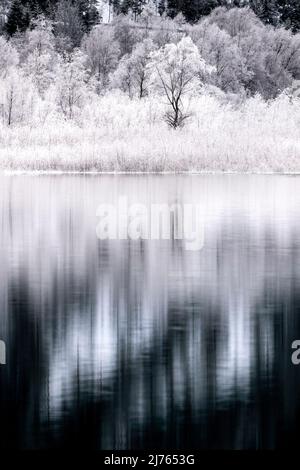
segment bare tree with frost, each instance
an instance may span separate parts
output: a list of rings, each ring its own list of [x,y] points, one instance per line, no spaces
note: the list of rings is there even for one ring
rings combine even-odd
[[[167,99],[169,109],[165,116],[167,123],[174,129],[181,127],[189,116],[184,110],[182,100],[184,96],[198,86],[200,81],[199,77],[211,72],[213,67],[207,66],[202,58],[197,47],[189,37],[185,37],[177,44],[168,44],[157,51],[151,54],[151,59],[148,66],[152,71],[152,77],[153,83]]]

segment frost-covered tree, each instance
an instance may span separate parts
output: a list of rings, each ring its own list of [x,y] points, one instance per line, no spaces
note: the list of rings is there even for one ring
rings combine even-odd
[[[26,32],[24,40],[23,47],[25,50],[24,54],[29,54],[37,50],[40,54],[51,51],[52,53],[54,50],[54,45],[55,41],[53,33],[53,25],[51,21],[47,20],[44,16],[39,16],[32,24],[31,29]]]
[[[159,18],[156,9],[155,5],[152,3],[148,3],[150,4],[146,4],[141,13],[138,19],[140,25],[141,24],[145,29],[145,35],[146,37],[150,34],[149,33],[153,27],[156,28],[157,26],[157,21]]]
[[[113,23],[114,29],[114,36],[115,40],[119,42],[121,56],[131,53],[134,46],[141,38],[141,32],[134,27],[134,23],[127,16],[121,15],[115,19]]]
[[[236,38],[237,42],[239,43],[241,39],[245,37],[250,36],[256,27],[263,28],[263,24],[260,20],[251,9],[247,8],[235,8],[229,9],[222,7],[215,9],[209,16],[207,19],[208,22],[217,24],[219,28],[224,30],[232,37]]]
[[[259,92],[264,98],[273,98],[282,91],[285,87],[290,86],[291,81],[298,77],[299,63],[299,59],[298,40],[297,35],[293,35],[289,32],[279,28],[274,29],[264,25],[250,9],[236,9],[226,10],[221,8],[214,11],[205,21],[209,23],[217,24],[220,29],[227,32],[230,36],[232,40],[232,44],[236,44],[245,67],[250,74],[250,78],[245,84],[246,88],[252,94]],[[232,73],[237,77],[241,69],[240,67]],[[206,42],[204,39],[204,48]]]
[[[119,64],[117,69],[111,76],[110,82],[112,88],[116,88],[121,90],[125,93],[132,99],[134,95],[133,70],[133,65],[130,59],[130,54],[126,54],[126,55],[122,57]]]
[[[168,18],[161,18],[157,24],[155,29],[152,31],[150,36],[155,43],[159,48],[165,46],[166,44],[179,42],[178,41],[182,38],[182,34],[178,30],[178,26],[175,22]]]
[[[34,29],[27,31],[24,38],[22,53],[23,64],[22,65],[25,75],[29,76],[41,95],[46,91],[55,77],[56,65],[58,62],[58,58],[55,49],[55,39],[52,30],[52,23],[40,16],[34,23]]]
[[[47,90],[51,83],[55,79],[54,69],[52,65],[52,60],[51,55],[47,53],[41,54],[36,50],[29,55],[23,67],[25,75],[30,77],[41,95]]]
[[[112,30],[99,25],[92,30],[89,35],[85,36],[82,43],[82,50],[86,55],[88,60],[87,61],[88,66],[92,74],[95,78],[97,82],[97,91],[99,92],[108,85],[108,78],[110,73],[117,67],[120,50],[118,42],[114,40],[114,35]]]
[[[56,102],[61,112],[62,112],[66,119],[71,119],[75,118],[77,113],[88,98],[91,89],[89,85],[89,74],[86,65],[86,57],[79,51],[77,51],[65,58],[59,65],[54,86],[55,88],[54,93],[56,98]]]
[[[231,38],[229,34],[225,31],[220,29],[216,24],[210,24],[206,21],[204,21],[193,29],[193,37],[196,41],[201,55],[208,64],[214,66],[214,70],[211,76],[211,82],[226,92],[232,92],[236,93],[242,90],[247,84],[252,76],[252,72],[247,67],[246,61],[243,56],[242,51],[237,44],[235,38]]]
[[[0,113],[3,124],[10,126],[16,124],[25,122],[28,123],[33,115],[34,103],[37,98],[35,90],[30,80],[25,77],[19,69],[15,68],[10,68],[8,72],[4,78],[0,78]]]
[[[263,95],[267,98],[274,98],[285,89],[291,86],[294,80],[298,80],[300,77],[300,35],[293,36],[289,31],[282,28],[278,29],[265,30],[261,40],[262,48],[261,56],[263,60],[263,67],[264,75],[261,85],[263,89]]]
[[[284,34],[281,30],[267,27],[262,23],[252,10],[245,8],[235,8],[228,10],[224,8],[217,8],[202,24],[215,24],[221,30],[229,35],[230,39],[227,47],[216,56],[220,60],[225,53],[229,55],[221,69],[229,79],[231,72],[232,85],[239,81],[245,84],[245,88],[252,94],[259,92],[264,98],[273,98],[282,91],[285,87],[289,86],[294,77],[299,59],[299,55],[292,45],[293,41],[291,33]],[[197,42],[201,50],[205,51],[211,38],[207,37]],[[217,44],[206,56],[204,51],[205,58],[211,61],[215,58],[218,49]],[[204,29],[201,22],[200,26],[196,26],[191,34],[194,37],[198,30]],[[282,57],[292,48],[292,55],[288,61]],[[230,52],[230,48],[235,48],[235,53]],[[232,63],[232,71],[228,66]],[[285,64],[289,63],[289,70]],[[290,72],[292,67],[295,72]],[[240,65],[237,64],[240,57]],[[220,86],[224,89],[221,81]],[[249,79],[246,78],[249,73]]]
[[[201,56],[197,47],[189,37],[185,37],[177,44],[169,44],[151,54],[151,58],[148,66],[152,73],[152,77],[153,83],[166,98],[171,110],[166,113],[166,120],[169,125],[175,129],[183,125],[185,120],[188,118],[188,114],[184,112],[183,108],[182,97],[199,84],[199,77],[211,72],[212,68],[207,66],[205,62]]]
[[[15,67],[17,66],[19,61],[19,57],[17,52],[10,42],[6,40],[2,37],[0,37],[0,77],[5,78],[10,69]]]
[[[155,48],[153,41],[149,39],[144,39],[141,43],[136,45],[133,50],[131,55],[127,55],[123,57],[117,69],[114,73],[111,81],[113,87],[119,88],[131,97],[136,96],[140,98],[145,97],[148,93],[149,84],[151,71],[147,65],[149,61],[151,53]]]
[[[55,35],[60,38],[61,42],[66,44],[66,45],[70,44],[72,48],[79,47],[82,37],[84,33],[84,29],[83,24],[78,5],[74,4],[71,0],[61,0],[58,4],[55,14],[54,23],[54,27]]]
[[[179,45],[183,36],[190,36],[205,62],[215,68],[208,80],[226,93],[259,94],[266,99],[273,99],[286,88],[290,88],[293,82],[300,79],[300,35],[296,34],[299,9],[297,2],[278,0],[175,0],[136,2],[141,7],[135,22],[128,1],[128,16],[120,15],[109,25],[98,25],[87,32],[96,20],[92,14],[97,1],[93,0],[4,0],[0,12],[4,12],[7,19],[6,37],[11,36],[9,41],[0,40],[0,75],[3,79],[11,69],[19,66],[21,75],[33,84],[42,99],[50,96],[48,91],[55,79],[58,66],[60,70],[58,74],[61,80],[63,67],[74,62],[68,58],[77,46],[85,55],[81,70],[85,73],[84,86],[88,89],[87,82],[95,83],[98,94],[111,85],[120,88],[131,96],[143,98],[149,92],[149,72],[147,65],[151,39],[157,49]],[[121,8],[124,0],[111,0],[116,11]],[[280,21],[293,30],[280,28]],[[165,7],[165,13],[159,17],[157,12]],[[198,23],[194,24],[199,11],[201,18]],[[212,4],[221,5],[211,11]],[[175,110],[170,103],[171,115]],[[180,106],[178,112],[178,123],[180,119]],[[166,16],[168,12],[174,19]]]

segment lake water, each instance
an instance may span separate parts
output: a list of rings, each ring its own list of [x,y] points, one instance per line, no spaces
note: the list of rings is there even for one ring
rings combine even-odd
[[[0,448],[45,448],[66,447],[108,449],[169,448],[222,448],[229,449],[290,447],[297,446],[300,420],[300,367],[291,364],[292,342],[300,337],[300,178],[287,176],[76,176],[11,176],[0,176],[0,339],[6,343],[6,365],[0,365]],[[122,196],[131,204],[199,204],[204,245],[197,251],[187,250],[181,240],[99,240],[96,235],[98,205],[106,203],[116,205]]]

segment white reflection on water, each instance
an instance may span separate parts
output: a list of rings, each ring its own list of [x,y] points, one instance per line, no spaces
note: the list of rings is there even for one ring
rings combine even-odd
[[[162,437],[161,445],[188,445],[182,437],[188,426],[200,433],[189,438],[200,447],[273,447],[276,443],[276,431],[265,435],[274,424],[272,416],[263,416],[261,402],[268,401],[272,415],[278,395],[284,405],[287,399],[292,411],[285,406],[281,419],[290,426],[291,414],[295,413],[296,399],[284,382],[294,379],[284,365],[289,358],[290,339],[300,331],[296,298],[299,288],[300,216],[300,191],[298,178],[269,176],[170,176],[32,177],[1,177],[0,199],[1,261],[0,285],[1,333],[19,366],[23,365],[22,346],[27,348],[33,361],[32,383],[13,382],[12,375],[4,387],[3,404],[11,390],[22,394],[22,387],[32,388],[22,410],[26,424],[36,430],[34,435],[21,439],[23,446],[61,445],[69,435],[72,424],[80,437],[82,432],[76,428],[83,415],[97,447],[124,448],[156,441],[156,434]],[[200,204],[205,238],[204,248],[198,252],[186,251],[181,240],[159,241],[99,241],[96,236],[96,211],[99,204],[117,204],[120,195],[126,195],[130,204]],[[217,424],[215,414],[236,408],[236,415],[225,418],[227,428],[212,438],[210,428]],[[255,397],[261,396],[257,410]]]

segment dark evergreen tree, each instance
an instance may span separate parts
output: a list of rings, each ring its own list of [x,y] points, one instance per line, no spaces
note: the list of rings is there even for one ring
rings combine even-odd
[[[178,15],[182,11],[184,3],[185,0],[167,0],[167,7],[166,11],[168,16],[171,18],[173,18]]]
[[[54,19],[58,6],[63,3],[63,0],[13,0],[8,16],[6,28],[8,34],[12,35],[17,31],[23,31],[30,26],[33,19],[42,14],[50,19]],[[99,22],[99,12],[97,7],[98,1],[96,0],[70,0],[70,1],[78,11],[79,16],[81,20],[84,32],[88,32],[95,23]]]
[[[21,0],[13,0],[8,16],[6,26],[6,31],[10,36],[14,34],[18,31],[24,31],[28,28],[30,21],[30,14],[26,4],[25,6]]]
[[[277,0],[278,7],[280,18],[280,22],[284,24],[287,27],[291,28],[295,32],[300,31],[300,0]]]
[[[54,24],[54,31],[57,38],[62,38],[66,44],[66,49],[70,50],[75,47],[79,47],[82,38],[84,33],[84,28],[79,10],[78,5],[70,0],[62,0],[57,4],[57,9],[55,13]]]
[[[51,16],[51,14],[54,10],[58,1],[59,0],[13,0],[9,11],[7,17],[6,30],[9,35],[13,34],[17,31],[23,31],[27,29],[30,25],[33,19],[42,14],[47,17]]]
[[[280,19],[278,4],[277,0],[250,0],[250,6],[256,14],[263,22],[267,24],[271,24],[275,26],[279,23]]]
[[[97,8],[97,5],[98,1],[96,0],[76,0],[72,2],[78,7],[79,14],[85,31],[86,32],[88,32],[94,25],[98,23],[100,19],[99,12]]]
[[[123,0],[121,4],[120,11],[121,13],[126,14],[131,10],[134,14],[135,18],[141,14],[146,3],[146,0]]]
[[[228,5],[233,6],[233,4],[227,0],[165,0],[167,1],[161,0],[159,4],[159,9],[160,15],[166,11],[169,17],[173,18],[180,13],[183,13],[185,17],[188,22],[196,22],[202,17],[210,14],[213,9],[219,6]]]
[[[219,6],[223,3],[218,0],[184,0],[182,7],[182,12],[188,22],[193,22],[197,21],[202,17],[210,14],[213,9]]]
[[[159,0],[158,3],[158,11],[160,15],[163,15],[166,11],[167,5],[166,7],[167,1],[168,0]]]
[[[119,15],[121,12],[121,0],[109,0],[110,7],[111,5],[113,10],[113,11],[115,15]]]
[[[135,16],[136,17],[142,13],[143,9],[143,8],[147,2],[146,0],[132,0],[131,3],[132,3],[131,8]]]

